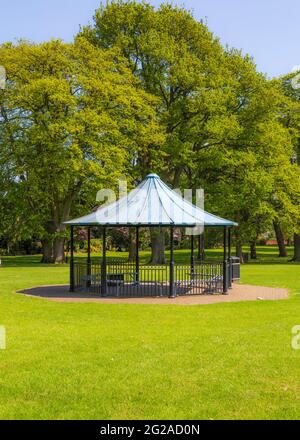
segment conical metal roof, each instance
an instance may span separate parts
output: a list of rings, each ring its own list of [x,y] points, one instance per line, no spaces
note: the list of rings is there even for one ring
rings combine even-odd
[[[133,225],[150,226],[183,226],[187,227],[200,226],[237,226],[237,223],[224,219],[209,213],[192,204],[175,191],[171,189],[161,180],[157,174],[148,174],[144,181],[126,195],[118,200],[107,205],[102,206],[95,211],[85,216],[65,222],[64,224],[82,226],[100,225],[113,226],[128,226]]]

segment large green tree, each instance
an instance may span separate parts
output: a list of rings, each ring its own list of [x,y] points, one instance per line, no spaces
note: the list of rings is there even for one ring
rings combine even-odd
[[[299,210],[300,202],[300,125],[300,70],[283,77],[279,80],[283,91],[288,100],[280,115],[280,119],[284,127],[287,127],[291,132],[293,136],[293,144],[294,148],[293,153],[291,156],[291,161],[293,168],[293,177],[290,181],[289,192],[294,211],[294,215],[288,217],[286,212],[282,212],[282,218],[288,230],[294,233],[294,252],[293,261],[300,261],[300,214]]]
[[[116,179],[128,169],[128,163],[133,160],[131,151],[137,145],[147,148],[147,144],[155,142],[159,135],[153,109],[155,99],[137,87],[138,81],[127,67],[119,51],[98,49],[83,38],[77,38],[74,44],[67,44],[57,41],[35,45],[23,41],[15,45],[7,44],[0,46],[0,64],[5,67],[7,74],[6,88],[0,92],[0,164],[2,174],[8,174],[5,180],[13,182],[13,192],[4,188],[2,192],[6,204],[14,207],[5,211],[6,224],[14,223],[21,218],[26,218],[26,228],[38,232],[43,241],[43,261],[63,262],[64,258],[64,247],[65,227],[63,222],[76,213],[74,207],[78,205],[87,209],[95,204],[96,190],[102,187],[115,185]],[[19,231],[22,225],[19,221]]]
[[[156,152],[155,145],[147,151],[138,151],[136,167],[138,175],[142,175],[152,170],[153,166],[158,166],[168,180],[177,185],[185,165],[185,161],[195,141],[195,133],[190,131],[192,121],[196,121],[198,127],[201,120],[206,121],[208,108],[213,111],[212,105],[217,105],[217,95],[220,91],[220,86],[224,84],[222,66],[223,50],[219,42],[209,31],[206,25],[195,20],[190,12],[184,9],[165,4],[156,9],[151,5],[134,1],[114,1],[101,7],[96,11],[93,26],[85,27],[81,33],[98,47],[107,49],[118,48],[126,59],[128,66],[140,81],[140,87],[158,98],[157,111],[161,125],[166,133],[166,141],[158,153],[165,159],[158,164],[152,162]]]
[[[165,142],[157,148],[157,144],[150,145],[148,149],[136,150],[135,174],[139,178],[151,171],[158,171],[172,185],[176,187],[180,185],[182,175],[191,161],[191,152],[196,148],[201,148],[205,137],[200,133],[210,114],[216,107],[223,80],[223,50],[219,42],[202,22],[197,22],[189,11],[168,5],[161,5],[157,10],[151,5],[134,1],[115,1],[99,8],[96,12],[93,25],[83,29],[81,33],[96,46],[107,49],[118,48],[127,60],[128,67],[139,80],[141,88],[158,98],[157,113],[161,127],[165,135]],[[151,229],[152,262],[164,262],[164,234],[159,230]]]
[[[289,130],[280,123],[279,118],[284,99],[280,87],[257,72],[254,62],[248,57],[233,49],[224,49],[203,22],[199,22],[185,9],[164,4],[157,9],[148,4],[134,1],[114,1],[96,10],[93,25],[83,29],[81,33],[98,48],[118,48],[127,60],[128,66],[139,80],[141,87],[158,98],[157,113],[166,140],[160,151],[161,160],[158,165],[163,175],[172,185],[191,188],[204,187],[206,196],[206,207],[217,213],[232,217],[241,224],[237,238],[239,254],[242,241],[255,241],[258,234],[272,225],[277,213],[271,200],[285,199],[283,193],[274,189],[284,178],[286,168],[290,169],[290,157],[293,149]],[[150,171],[156,151],[156,147],[137,153],[136,170],[137,175]],[[158,231],[152,235],[152,247],[154,255],[163,255],[156,250],[163,250],[163,235]]]
[[[159,172],[173,187],[205,188],[206,209],[236,220],[241,224],[236,238],[238,254],[243,242],[250,242],[254,250],[257,236],[274,224],[276,230],[297,232],[299,172],[290,160],[298,144],[295,110],[297,99],[282,93],[281,82],[268,80],[258,72],[252,59],[233,49],[224,49],[203,23],[196,20],[188,10],[165,4],[156,9],[151,5],[134,1],[114,1],[97,9],[92,26],[83,28],[74,44],[66,45],[58,41],[37,45],[25,43],[0,46],[0,63],[6,67],[8,74],[7,89],[0,93],[0,171],[3,176],[1,190],[3,201],[1,214],[8,235],[15,236],[14,227],[23,238],[35,231],[44,239],[44,260],[63,261],[64,221],[72,211],[72,215],[93,205],[96,188],[105,185],[114,185],[119,174],[126,174],[134,184],[151,171]],[[164,261],[164,233],[152,229],[151,237],[154,262]]]
[[[232,74],[230,87],[231,96],[227,103],[224,116],[215,114],[215,121],[216,132],[214,136],[219,136],[220,143],[217,147],[209,139],[206,147],[196,154],[194,160],[194,178],[206,189],[206,201],[213,210],[217,208],[226,216],[233,216],[240,224],[237,237],[237,251],[240,256],[242,243],[255,243],[257,236],[261,233],[272,228],[273,222],[281,218],[284,211],[286,216],[292,216],[295,210],[292,200],[291,184],[296,177],[291,161],[293,150],[293,141],[291,131],[281,125],[279,116],[286,105],[286,101],[277,84],[269,81],[257,73],[251,60],[242,59],[238,57],[236,71]],[[227,134],[219,131],[218,117],[227,117],[234,121]],[[232,67],[234,59],[231,55]]]

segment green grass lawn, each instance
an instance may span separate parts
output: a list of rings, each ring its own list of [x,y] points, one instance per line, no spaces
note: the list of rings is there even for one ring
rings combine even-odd
[[[260,248],[258,264],[251,263],[242,267],[242,282],[289,288],[291,294],[289,300],[232,303],[196,306],[107,304],[87,303],[57,303],[15,294],[15,290],[36,285],[63,283],[68,281],[68,266],[39,265],[39,257],[8,257],[3,259],[0,271],[0,325],[5,325],[7,333],[7,350],[0,350],[0,419],[55,419],[176,418],[203,418],[207,419],[240,418],[299,418],[300,410],[299,384],[300,380],[300,352],[291,348],[291,328],[300,322],[300,264],[280,264],[274,249]],[[182,251],[177,253],[177,262],[189,253]],[[220,251],[210,251],[211,256],[220,257]],[[147,252],[142,257],[147,259]]]

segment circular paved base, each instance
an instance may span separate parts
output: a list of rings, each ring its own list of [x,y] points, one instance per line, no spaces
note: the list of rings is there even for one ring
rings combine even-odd
[[[53,301],[64,302],[92,302],[122,304],[130,303],[133,304],[161,304],[192,305],[243,301],[266,300],[276,300],[288,298],[288,292],[286,289],[247,285],[243,284],[234,284],[228,295],[201,295],[179,296],[172,299],[164,297],[134,298],[102,298],[91,294],[79,293],[70,293],[68,285],[60,285],[40,286],[16,292],[23,294],[36,297],[43,298]]]

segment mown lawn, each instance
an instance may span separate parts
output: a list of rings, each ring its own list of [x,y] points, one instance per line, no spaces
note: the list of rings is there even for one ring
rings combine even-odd
[[[290,288],[291,296],[289,300],[248,302],[195,306],[177,306],[59,303],[15,294],[15,290],[36,285],[68,282],[68,266],[41,266],[37,257],[6,257],[0,270],[0,325],[5,325],[7,333],[7,350],[0,350],[0,419],[56,419],[175,418],[233,419],[238,418],[300,418],[300,352],[291,348],[291,328],[300,322],[300,264],[280,264],[270,250],[260,249],[260,263],[244,265],[242,271],[242,282]]]

